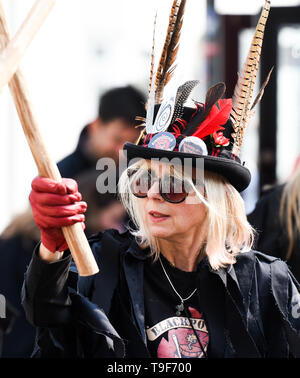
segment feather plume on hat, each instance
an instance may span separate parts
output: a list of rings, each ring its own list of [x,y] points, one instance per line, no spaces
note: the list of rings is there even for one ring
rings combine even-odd
[[[234,133],[232,135],[234,141],[232,149],[232,154],[239,156],[245,131],[248,123],[253,114],[253,108],[258,103],[262,96],[264,88],[266,86],[272,70],[270,72],[267,79],[259,93],[257,99],[252,107],[251,106],[252,97],[260,59],[264,33],[266,24],[270,10],[270,0],[266,0],[265,4],[258,22],[256,29],[242,75],[238,75],[238,81],[235,88],[233,98],[233,105],[231,115],[231,120],[233,124]]]
[[[181,31],[186,0],[174,0],[172,4],[167,32],[164,44],[158,65],[156,72],[154,74],[155,46],[155,38],[156,16],[154,21],[153,42],[152,47],[151,62],[148,99],[146,107],[147,109],[147,113],[145,123],[140,126],[147,126],[142,131],[138,140],[137,145],[145,134],[146,128],[150,130],[152,126],[154,117],[154,105],[162,102],[164,89],[169,82],[173,75],[176,65],[174,64],[176,59],[179,47],[179,42]]]
[[[196,166],[199,159],[204,161],[205,169],[218,173],[227,179],[237,190],[242,191],[249,185],[251,175],[249,170],[242,164],[239,157],[245,131],[248,123],[254,112],[254,108],[260,101],[273,69],[269,73],[252,105],[251,104],[262,48],[265,27],[270,11],[270,0],[266,0],[258,22],[248,55],[242,74],[238,75],[238,79],[232,99],[223,99],[226,88],[225,84],[221,82],[208,89],[204,103],[193,100],[195,107],[189,107],[185,105],[195,87],[199,84],[198,80],[187,81],[183,84],[169,98],[163,99],[165,86],[170,80],[174,72],[179,43],[186,0],[173,0],[166,37],[157,70],[154,70],[155,31],[156,17],[154,24],[151,64],[146,118],[140,118],[144,126],[136,145],[127,143],[124,147],[128,154],[128,158],[143,158],[147,159],[167,157],[171,159],[175,157],[183,160],[187,158],[191,159],[191,165]]]

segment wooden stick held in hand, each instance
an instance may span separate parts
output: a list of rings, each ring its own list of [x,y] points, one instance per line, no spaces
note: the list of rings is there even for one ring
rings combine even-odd
[[[24,78],[20,70],[18,70],[10,81],[9,85],[22,126],[37,167],[40,176],[51,178],[57,181],[61,181],[61,176],[57,166],[49,155],[40,133],[36,119],[33,111],[33,107],[28,94]],[[86,276],[96,274],[99,270],[93,254],[80,224],[78,223],[72,226],[63,227],[63,232],[78,270],[79,275]],[[33,16],[35,26],[41,25],[55,3],[55,0],[37,0],[32,9],[26,21],[29,21],[23,28],[30,33],[33,29],[33,25],[29,25]],[[0,0],[0,44],[2,49],[9,45],[10,37],[5,15],[2,4]],[[28,42],[29,34],[23,38],[24,43]],[[19,47],[21,52],[25,50],[19,46]]]

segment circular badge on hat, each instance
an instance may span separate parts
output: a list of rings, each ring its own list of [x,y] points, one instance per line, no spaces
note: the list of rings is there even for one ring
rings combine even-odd
[[[150,148],[165,150],[171,151],[175,148],[176,144],[176,139],[173,134],[172,134],[168,132],[163,132],[156,134],[150,141],[148,145],[149,149]]]
[[[193,136],[189,136],[189,137],[184,138],[179,145],[178,149],[180,153],[181,152],[195,154],[204,156],[208,155],[208,154],[207,148],[205,142],[201,139],[197,137]]]
[[[175,98],[176,97],[172,96],[166,100],[161,104],[157,115],[153,126],[155,132],[163,132],[167,129],[170,124],[174,112]]]

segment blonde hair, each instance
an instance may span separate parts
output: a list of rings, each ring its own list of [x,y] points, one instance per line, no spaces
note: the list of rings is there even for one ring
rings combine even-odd
[[[211,267],[215,270],[236,263],[235,257],[240,253],[250,251],[253,241],[253,230],[247,220],[244,203],[238,191],[224,178],[218,174],[208,171],[204,171],[204,189],[194,185],[191,175],[184,174],[184,177],[192,187],[200,201],[205,204],[208,210],[205,223],[201,229],[203,236],[204,244],[198,249],[207,256]],[[142,213],[139,203],[139,199],[134,196],[130,189],[131,180],[128,176],[128,170],[142,168],[149,165],[149,161],[144,160],[140,160],[124,171],[119,180],[119,191],[122,203],[129,214],[136,227],[136,230],[130,230],[142,248],[149,247],[156,260],[160,253],[158,245],[158,240],[150,234],[147,226],[143,220]],[[174,175],[182,178],[182,170],[174,166]]]
[[[281,200],[280,207],[280,215],[281,221],[283,225],[286,229],[288,234],[288,238],[289,244],[287,249],[286,258],[287,261],[291,257],[297,234],[300,234],[300,165],[292,177],[286,184],[284,188],[283,193]]]

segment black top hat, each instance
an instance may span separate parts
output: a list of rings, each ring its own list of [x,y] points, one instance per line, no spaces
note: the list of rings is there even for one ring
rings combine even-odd
[[[204,162],[204,169],[223,175],[240,193],[249,185],[251,178],[250,172],[241,162],[239,156],[245,130],[253,111],[254,106],[259,102],[269,79],[270,73],[254,102],[251,106],[253,92],[261,51],[264,30],[270,8],[270,1],[266,0],[262,11],[245,65],[244,71],[239,77],[234,94],[233,99],[222,99],[226,88],[224,83],[219,83],[209,89],[204,103],[194,101],[195,107],[191,108],[184,106],[194,88],[198,85],[199,81],[188,81],[178,88],[176,94],[163,101],[163,90],[174,70],[173,65],[178,48],[178,43],[185,4],[185,0],[174,0],[171,11],[168,31],[164,47],[155,77],[153,71],[154,52],[152,56],[149,95],[147,106],[147,116],[143,123],[144,128],[136,144],[126,143],[124,149],[127,153],[128,160],[139,158],[149,159],[156,158],[178,158],[185,163],[189,160],[195,167],[199,159]]]

